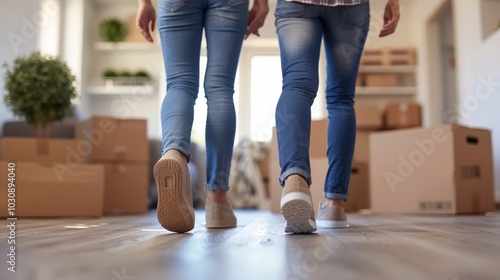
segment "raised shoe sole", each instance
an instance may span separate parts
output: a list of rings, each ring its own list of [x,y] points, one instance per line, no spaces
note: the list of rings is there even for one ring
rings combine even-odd
[[[327,220],[319,220],[317,219],[316,221],[317,227],[322,228],[346,228],[347,226],[347,221],[343,221]]]
[[[194,212],[191,191],[189,181],[187,166],[182,165],[183,159],[175,155],[170,155],[171,158],[162,159],[157,162],[154,167],[154,175],[157,187],[158,196],[157,211],[157,217],[160,224],[167,230],[180,233],[186,232],[194,228]],[[176,156],[179,159],[174,159]]]
[[[310,197],[308,195],[301,192],[293,192],[287,194],[281,198],[281,211],[286,221],[285,230],[286,233],[291,233],[302,234],[311,233],[317,230],[315,221],[311,219],[311,214],[313,210]]]

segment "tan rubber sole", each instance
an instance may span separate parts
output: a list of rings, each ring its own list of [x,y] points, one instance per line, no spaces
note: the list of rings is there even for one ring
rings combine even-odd
[[[233,220],[221,221],[222,220],[218,220],[214,221],[206,221],[206,227],[209,228],[232,228],[236,227],[237,222]]]
[[[179,156],[179,160],[173,159],[162,159],[156,163],[153,170],[158,192],[157,217],[160,224],[167,230],[180,233],[186,232],[194,228],[194,213],[191,189],[187,167],[180,163],[182,160]]]

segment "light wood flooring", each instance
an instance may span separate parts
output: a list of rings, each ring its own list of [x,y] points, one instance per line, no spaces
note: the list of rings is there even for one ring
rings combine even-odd
[[[167,279],[179,280],[200,279],[220,280],[279,279],[295,280],[316,279],[396,279],[465,280],[500,279],[500,212],[483,215],[457,216],[406,216],[349,214],[350,228],[332,230],[320,229],[317,233],[308,235],[284,235],[284,221],[280,215],[265,211],[252,211],[238,210],[238,228],[223,230],[207,230],[204,225],[204,212],[196,211],[196,228],[187,234],[175,234],[162,229],[157,223],[154,211],[142,216],[107,217],[96,219],[19,219],[17,231],[17,273],[6,271],[7,230],[2,226],[0,240],[1,258],[0,279],[55,280],[63,279],[108,280],[134,280]]]

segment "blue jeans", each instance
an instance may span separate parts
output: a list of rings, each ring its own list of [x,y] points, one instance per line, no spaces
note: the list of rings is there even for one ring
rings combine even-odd
[[[348,199],[348,189],[356,132],[356,124],[354,106],[355,85],[361,57],[369,27],[370,11],[368,3],[352,6],[344,6],[330,7],[278,0],[275,23],[280,47],[283,81],[282,93],[278,102],[276,112],[276,127],[281,171],[280,182],[283,187],[286,178],[292,174],[302,175],[311,184],[311,171],[309,157],[311,118],[311,108],[318,89],[318,65],[322,38],[324,42],[327,66],[326,99],[328,115],[328,131],[327,146],[328,170],[324,186],[325,198]]]
[[[167,80],[167,93],[161,107],[162,135],[162,154],[173,148],[184,154],[189,160],[190,154],[190,139],[193,121],[195,101],[198,95],[199,83],[199,68],[200,52],[203,27],[206,35],[208,61],[204,83],[205,96],[208,108],[206,128],[207,171],[207,180],[205,187],[210,190],[229,190],[228,184],[236,124],[236,118],[233,100],[235,76],[242,44],[248,22],[248,0],[199,0],[195,1],[181,0],[159,0],[158,23]]]

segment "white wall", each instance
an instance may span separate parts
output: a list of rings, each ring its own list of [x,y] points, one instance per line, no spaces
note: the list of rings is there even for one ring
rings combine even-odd
[[[396,47],[394,48],[403,47],[414,47],[416,44],[416,39],[414,35],[414,25],[412,24],[411,17],[414,1],[412,0],[400,0],[400,7],[401,17],[396,32],[388,37],[379,38],[378,35],[383,26],[383,16],[387,0],[370,0],[371,17],[370,28],[365,48]]]
[[[500,201],[500,112],[499,108],[500,100],[500,30],[483,40],[481,22],[481,0],[454,0],[455,32],[458,69],[458,99],[460,103],[459,119],[461,123],[471,126],[492,129],[495,179],[497,194],[497,201]]]
[[[451,0],[454,25],[455,51],[456,51],[457,103],[450,106],[455,109],[452,117],[458,122],[469,126],[486,128],[492,130],[495,173],[495,184],[497,192],[497,201],[500,201],[500,122],[500,112],[497,107],[500,102],[500,49],[500,31],[495,33],[483,41],[482,34],[482,17],[480,0]],[[424,124],[428,126],[441,124],[443,117],[441,102],[442,93],[440,88],[434,83],[436,72],[432,62],[437,58],[434,53],[432,39],[434,27],[432,20],[443,6],[446,0],[421,1],[412,1],[411,19],[412,33],[418,49],[418,99],[424,105],[423,110]]]
[[[38,49],[39,25],[35,20],[41,15],[38,13],[39,7],[39,0],[24,0],[22,1],[2,1],[0,12],[1,25],[0,26],[0,51],[0,124],[7,120],[12,119],[12,115],[5,105],[3,100],[6,93],[4,86],[4,81],[5,69],[1,66],[5,63],[12,64],[13,60],[18,56],[28,54]]]

